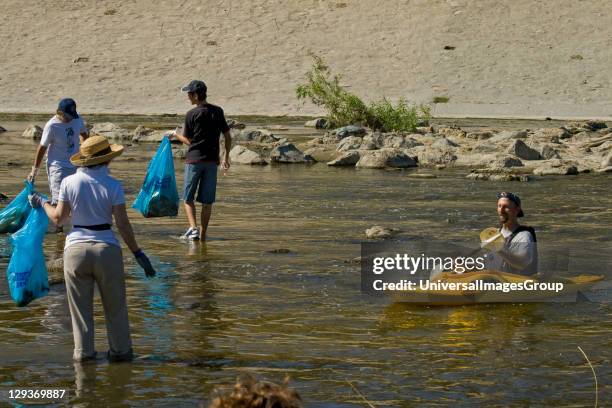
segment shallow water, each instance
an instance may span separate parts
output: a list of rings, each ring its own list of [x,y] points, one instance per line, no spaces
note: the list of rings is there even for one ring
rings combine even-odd
[[[174,219],[145,219],[130,211],[137,238],[159,271],[156,279],[148,279],[125,252],[129,307],[136,354],[143,357],[130,364],[71,364],[72,338],[62,285],[54,285],[49,295],[21,309],[14,306],[7,293],[5,278],[0,282],[0,379],[4,405],[8,388],[66,388],[73,406],[192,406],[208,401],[212,389],[246,371],[279,383],[287,374],[309,406],[364,406],[364,399],[354,391],[353,386],[375,406],[593,406],[595,397],[592,373],[576,346],[583,347],[598,373],[600,407],[611,404],[612,314],[610,303],[510,304],[457,307],[427,307],[397,304],[360,294],[360,266],[345,261],[359,256],[365,228],[378,224],[402,229],[397,241],[414,239],[461,240],[474,245],[479,230],[495,224],[495,193],[500,190],[518,191],[524,199],[527,223],[537,226],[539,241],[570,247],[578,253],[598,253],[578,272],[591,273],[610,269],[612,193],[608,176],[553,177],[528,183],[477,182],[465,179],[465,170],[419,171],[436,173],[437,179],[411,178],[412,171],[338,169],[319,164],[254,167],[233,165],[227,176],[219,176],[218,194],[207,244],[186,244],[175,238],[187,227],[182,212]],[[9,136],[2,139],[0,157],[0,191],[13,197],[29,168],[36,144]],[[134,199],[155,146],[133,147],[111,165],[112,173],[122,181],[130,204]],[[96,343],[99,350],[106,351],[104,320],[97,302]],[[5,272],[9,257],[5,241],[0,241],[0,269]],[[48,234],[44,252],[50,257],[56,252],[56,235]],[[293,127],[284,133],[304,139],[313,132]],[[178,182],[182,183],[182,164],[176,161]],[[269,253],[282,247],[290,253]]]

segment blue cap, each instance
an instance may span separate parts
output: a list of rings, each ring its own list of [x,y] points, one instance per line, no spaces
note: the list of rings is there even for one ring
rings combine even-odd
[[[207,91],[207,87],[203,81],[197,80],[192,80],[190,83],[183,87],[182,86],[182,91],[185,92],[205,92]]]
[[[74,119],[79,118],[79,116],[76,109],[76,102],[71,98],[64,98],[59,102],[58,106],[58,110],[60,111],[70,119]]]

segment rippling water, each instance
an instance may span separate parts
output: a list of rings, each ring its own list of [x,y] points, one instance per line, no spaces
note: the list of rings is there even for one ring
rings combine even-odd
[[[4,277],[0,285],[0,378],[3,393],[12,388],[68,388],[71,406],[193,406],[209,400],[211,390],[218,384],[232,382],[236,375],[245,371],[279,383],[287,374],[309,406],[364,406],[364,399],[354,391],[353,386],[375,406],[593,406],[595,394],[592,373],[576,346],[583,347],[598,373],[600,407],[611,403],[612,314],[609,303],[509,304],[456,307],[426,307],[398,304],[360,294],[360,266],[346,261],[358,256],[365,229],[377,223],[402,229],[398,241],[416,238],[452,239],[474,244],[479,230],[495,223],[495,193],[504,188],[522,193],[528,223],[537,226],[539,240],[597,253],[609,262],[612,219],[610,177],[589,175],[543,179],[529,183],[474,182],[464,178],[464,172],[451,170],[435,172],[437,179],[411,178],[412,171],[337,169],[320,164],[255,167],[233,165],[227,176],[219,176],[218,194],[207,244],[187,244],[175,238],[187,227],[183,212],[175,219],[144,219],[134,212],[129,212],[138,240],[159,270],[156,279],[145,279],[143,273],[126,254],[128,298],[135,351],[141,358],[129,364],[71,364],[72,338],[63,285],[54,285],[49,295],[20,310],[10,301]],[[0,191],[12,196],[20,189],[19,182],[28,172],[36,144],[8,136],[1,141]],[[114,175],[122,181],[131,204],[141,184],[153,146],[134,147],[110,166]],[[96,337],[97,350],[106,351],[104,320],[97,300]],[[0,240],[0,270],[5,271],[10,256],[4,239]],[[45,253],[51,258],[57,251],[56,235],[48,234],[45,244]],[[307,131],[291,130],[290,135],[307,137]],[[182,183],[182,165],[177,161],[178,181]],[[270,253],[282,247],[290,253]]]

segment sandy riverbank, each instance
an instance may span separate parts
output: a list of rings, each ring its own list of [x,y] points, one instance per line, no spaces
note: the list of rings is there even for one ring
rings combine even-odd
[[[196,76],[207,81],[211,101],[222,105],[229,114],[319,115],[317,107],[297,104],[293,90],[310,66],[309,50],[324,57],[352,91],[366,99],[406,97],[414,102],[430,102],[434,96],[448,96],[449,103],[434,106],[435,116],[514,117],[612,118],[612,90],[609,63],[612,59],[612,19],[604,0],[537,2],[529,0],[503,1],[447,0],[401,2],[396,0],[385,2],[384,7],[373,1],[308,1],[296,3],[273,1],[255,1],[246,6],[227,0],[207,5],[195,0],[152,3],[141,0],[119,3],[110,1],[69,3],[53,0],[45,3],[9,0],[2,5],[6,23],[0,27],[4,63],[0,79],[0,112],[52,112],[59,98],[69,95],[78,100],[81,111],[93,113],[182,113],[190,107],[177,87]]]

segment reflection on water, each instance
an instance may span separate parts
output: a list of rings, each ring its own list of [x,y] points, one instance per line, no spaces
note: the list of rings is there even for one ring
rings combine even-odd
[[[600,253],[589,262],[572,264],[581,273],[593,273],[609,267],[598,263],[612,242],[609,177],[600,176],[552,178],[517,184],[467,181],[461,171],[444,170],[433,180],[409,178],[410,171],[385,171],[329,168],[321,163],[313,166],[234,166],[226,177],[220,176],[208,243],[187,243],[177,239],[187,226],[182,213],[177,218],[145,219],[129,210],[138,239],[159,272],[155,279],[147,279],[124,249],[132,333],[138,360],[128,364],[71,364],[72,338],[62,285],[53,285],[49,296],[19,310],[9,299],[4,278],[0,283],[0,377],[3,388],[68,388],[72,406],[190,406],[205,401],[216,384],[230,382],[244,370],[273,381],[282,381],[286,373],[310,406],[363,406],[363,399],[352,390],[349,381],[376,406],[551,406],[592,406],[594,399],[592,375],[577,347],[585,349],[600,376],[600,404],[611,400],[610,390],[602,379],[610,378],[612,312],[608,304],[590,303],[425,307],[397,304],[360,294],[359,265],[344,262],[359,255],[365,228],[378,224],[402,229],[398,240],[430,238],[475,244],[478,231],[495,223],[495,192],[510,189],[522,195],[528,223],[537,227],[539,241],[584,253]],[[0,166],[0,191],[13,197],[28,171],[35,144],[7,138],[1,143],[0,160],[14,164]],[[129,203],[135,198],[154,146],[131,147],[110,169],[124,184]],[[97,300],[96,347],[107,350],[101,305]],[[60,245],[55,234],[48,234],[44,252],[51,258]],[[6,270],[9,253],[5,241],[0,241],[0,268]],[[182,166],[177,162],[178,184],[182,185]]]

